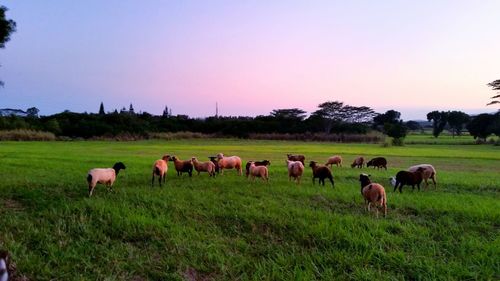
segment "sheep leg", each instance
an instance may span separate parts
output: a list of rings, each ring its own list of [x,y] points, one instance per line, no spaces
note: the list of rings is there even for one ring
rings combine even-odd
[[[403,183],[400,183],[399,188],[400,193],[402,193],[402,191]]]
[[[420,191],[420,183],[417,184],[418,191]]]
[[[399,184],[400,183],[396,181],[396,183],[393,191],[394,193],[397,189]]]
[[[89,197],[91,197],[95,186],[89,185],[88,189],[89,187]]]
[[[334,184],[333,177],[329,177],[329,179],[332,185],[332,188],[334,188]]]
[[[151,187],[155,186],[154,185],[154,172],[152,175],[151,183]]]
[[[368,212],[370,212],[370,210],[371,202],[368,202],[367,209]]]
[[[315,177],[313,175],[312,180],[313,185],[315,185]]]
[[[161,187],[161,182],[162,178],[160,175],[158,179],[159,187]]]
[[[163,177],[163,182],[165,185],[166,181],[166,174],[164,174]]]

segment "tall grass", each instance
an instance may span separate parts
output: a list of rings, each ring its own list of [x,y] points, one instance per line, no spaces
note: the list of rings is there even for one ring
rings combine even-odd
[[[337,144],[317,142],[204,139],[189,140],[121,142],[5,142],[0,145],[0,248],[9,250],[17,267],[17,274],[36,280],[369,280],[377,279],[398,280],[497,280],[500,275],[499,208],[498,164],[500,154],[496,146],[418,145],[384,148],[374,144]],[[212,179],[207,175],[177,177],[171,162],[165,187],[150,187],[152,162],[166,153],[176,154],[185,159],[191,156],[206,157],[217,152],[240,155],[244,161],[270,159],[270,183],[251,182],[231,171]],[[315,186],[311,183],[311,171],[307,168],[301,186],[289,182],[284,161],[286,153],[304,153],[308,160],[324,161],[333,154],[341,154],[347,163],[356,156],[386,156],[389,162],[389,170],[334,168],[335,188]],[[416,163],[432,163],[438,171],[438,188],[418,192],[404,189],[402,194],[392,192],[387,179],[398,171]],[[364,210],[358,179],[360,172],[370,172],[373,180],[386,186],[389,210],[387,219],[378,219]],[[116,161],[123,161],[128,168],[119,174],[112,193],[98,185],[93,197],[88,199],[85,178],[88,168],[109,167]]]
[[[51,141],[56,140],[56,136],[53,133],[33,130],[23,129],[17,129],[13,130],[0,130],[0,141]]]

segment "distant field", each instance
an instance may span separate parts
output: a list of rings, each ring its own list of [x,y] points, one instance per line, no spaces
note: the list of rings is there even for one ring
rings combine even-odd
[[[435,280],[458,279],[500,280],[500,147],[491,145],[411,145],[385,148],[378,145],[272,141],[222,140],[212,139],[181,141],[92,142],[0,142],[0,249],[9,249],[19,272],[34,280],[327,280],[341,279],[364,280],[386,279]],[[252,182],[232,171],[213,179],[206,175],[177,177],[170,162],[166,186],[150,188],[152,162],[167,153],[177,155],[183,160],[195,155],[201,159],[219,152],[240,155],[244,161],[270,159],[270,183]],[[310,168],[306,169],[302,185],[298,186],[288,182],[284,161],[286,153],[304,153],[308,160],[326,161],[327,156],[338,154],[344,156],[344,168],[334,168],[335,188],[312,186]],[[418,163],[432,163],[438,171],[438,188],[419,192],[405,188],[403,194],[393,193],[387,179],[399,170]],[[372,173],[372,179],[386,186],[389,204],[388,217],[378,219],[364,210],[358,180],[360,171]],[[111,167],[115,161],[123,161],[128,167],[116,180],[114,193],[99,185],[92,198],[87,198],[86,173],[92,167]],[[388,157],[389,170],[351,169],[349,164],[356,155]]]

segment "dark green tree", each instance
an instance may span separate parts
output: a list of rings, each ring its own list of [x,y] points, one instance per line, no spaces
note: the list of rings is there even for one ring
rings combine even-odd
[[[395,145],[403,145],[403,139],[406,137],[408,129],[405,125],[401,119],[399,122],[395,123],[385,123],[384,126],[384,130],[385,132],[388,136],[393,138],[392,142],[394,146]]]
[[[129,112],[128,110],[129,114],[135,114],[135,113],[132,103],[131,103],[129,107]]]
[[[293,108],[289,109],[275,109],[269,114],[273,117],[277,119],[283,119],[296,120],[303,121],[306,116],[306,112],[300,109],[296,108]]]
[[[448,124],[450,125],[453,137],[456,135],[460,136],[465,124],[470,121],[470,116],[467,114],[461,111],[450,111],[452,112],[448,112]]]
[[[101,102],[99,109],[99,110],[98,114],[101,115],[105,115],[105,112],[103,102]]]
[[[28,108],[26,112],[27,112],[27,116],[32,118],[36,118],[38,117],[39,109],[38,109],[35,107],[30,107],[32,108]]]
[[[466,127],[469,132],[475,139],[477,138],[485,140],[487,137],[493,133],[493,127],[495,120],[495,115],[491,114],[483,113],[473,117]]]
[[[0,6],[0,48],[4,48],[5,47],[5,43],[9,41],[10,39],[11,34],[15,32],[16,30],[16,24],[13,20],[9,19],[6,18],[6,12],[9,10],[4,6]],[[3,81],[0,81],[0,86],[4,85]]]
[[[448,119],[448,113],[443,111],[432,111],[427,114],[427,120],[433,122],[433,136],[436,138],[440,135],[447,123]]]

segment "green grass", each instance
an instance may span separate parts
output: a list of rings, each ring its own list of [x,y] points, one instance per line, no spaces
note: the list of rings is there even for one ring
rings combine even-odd
[[[500,214],[499,147],[488,145],[415,145],[384,148],[378,145],[229,140],[190,140],[184,141],[97,142],[0,142],[0,247],[11,252],[19,273],[36,280],[181,280],[189,278],[215,280],[327,280],[342,279],[363,280],[386,279],[393,280],[500,279]],[[150,188],[151,164],[165,153],[176,154],[183,160],[195,155],[201,159],[219,152],[240,155],[244,161],[270,159],[270,183],[250,182],[231,171],[214,179],[205,174],[191,178],[176,176],[170,162],[166,186]],[[373,156],[386,156],[389,162],[389,170],[361,169],[372,174],[372,179],[385,185],[388,195],[388,218],[377,218],[364,210],[358,181],[359,169],[350,169],[349,164],[356,155]],[[343,168],[334,168],[335,188],[313,186],[310,179],[311,171],[307,168],[301,187],[288,182],[284,160],[285,153],[305,153],[308,160],[325,161],[328,156],[340,153],[346,162]],[[438,171],[438,188],[419,192],[405,189],[403,194],[393,193],[387,179],[399,170],[418,163],[432,163]],[[92,167],[111,167],[115,161],[123,161],[128,167],[117,179],[114,192],[108,192],[102,185],[97,187],[92,198],[87,198],[86,173]]]

